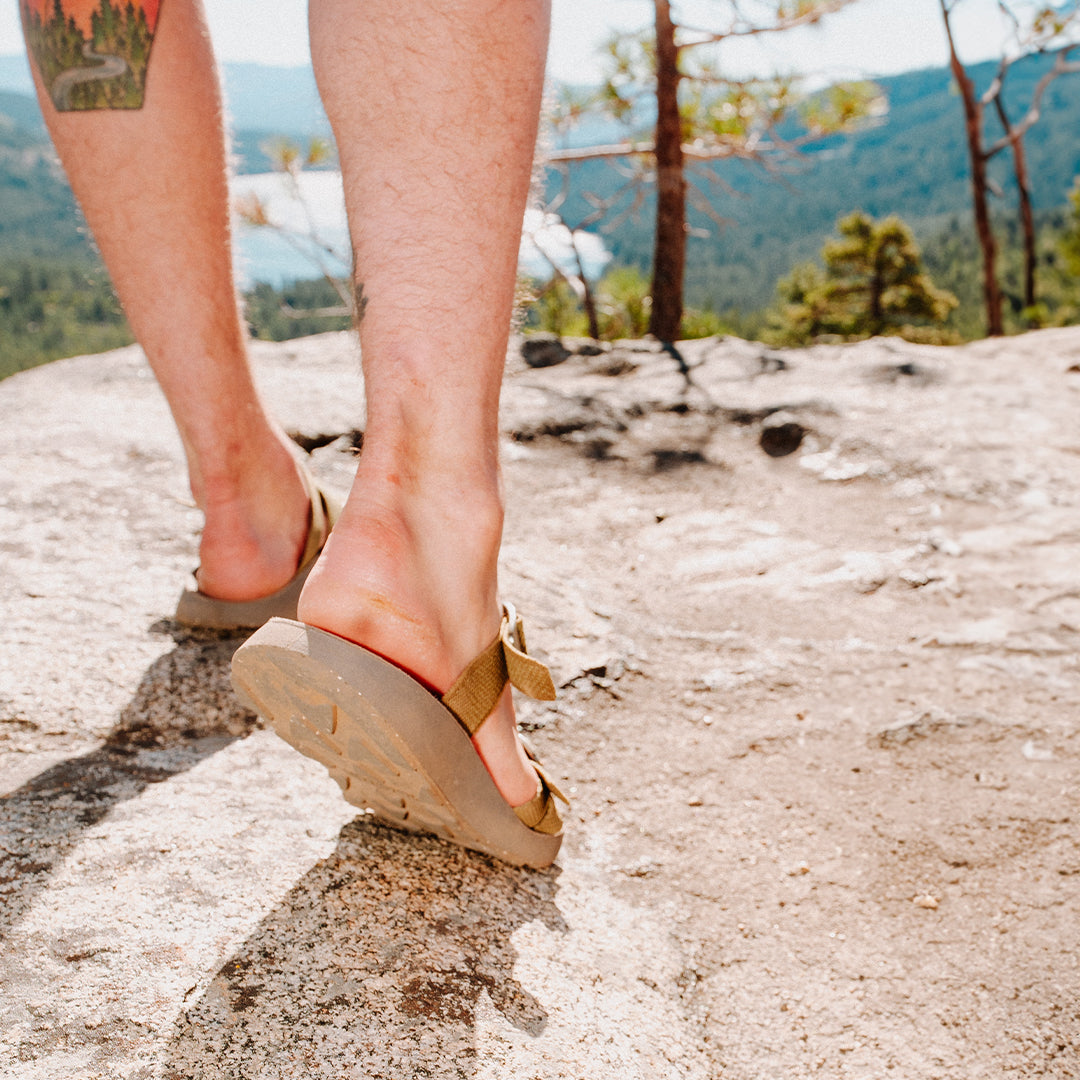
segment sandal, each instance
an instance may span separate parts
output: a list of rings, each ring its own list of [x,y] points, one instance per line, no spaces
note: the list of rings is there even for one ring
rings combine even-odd
[[[429,833],[512,864],[543,868],[554,862],[564,836],[555,796],[567,802],[530,753],[538,774],[538,794],[523,806],[512,808],[502,797],[469,738],[491,713],[507,681],[534,699],[553,700],[556,692],[547,668],[526,653],[522,624],[511,606],[505,607],[499,635],[463,672],[449,691],[439,698],[413,677],[381,657],[337,635],[290,620],[273,618],[239,648],[232,663],[233,684],[242,701],[269,719],[278,735],[300,752],[324,765],[341,787],[346,800],[398,828]]]
[[[174,617],[177,622],[188,627],[230,630],[255,630],[274,617],[295,618],[300,593],[341,512],[341,504],[336,498],[321,489],[306,470],[302,469],[302,477],[307,488],[311,506],[308,536],[296,574],[282,588],[267,596],[248,601],[227,601],[209,596],[199,591],[197,584],[181,594]]]

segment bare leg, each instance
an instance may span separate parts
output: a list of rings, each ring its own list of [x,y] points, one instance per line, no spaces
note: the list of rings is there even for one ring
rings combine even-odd
[[[149,61],[146,103],[138,110],[57,111],[35,72],[39,96],[49,129],[133,328],[168,399],[186,450],[193,495],[207,518],[201,546],[200,587],[209,594],[232,600],[250,599],[275,591],[293,575],[306,537],[307,498],[285,436],[268,417],[253,384],[246,353],[246,336],[232,279],[229,208],[219,84],[199,0],[165,0]]]
[[[368,409],[364,448],[348,505],[300,602],[302,620],[367,646],[443,692],[499,629],[496,572],[503,517],[497,449],[499,391],[506,351],[522,217],[529,184],[546,49],[547,0],[310,0],[312,51],[321,92],[337,137],[355,250],[357,284],[367,302],[360,330]],[[535,795],[537,781],[515,735],[513,710],[508,691],[474,742],[501,792],[515,806]]]

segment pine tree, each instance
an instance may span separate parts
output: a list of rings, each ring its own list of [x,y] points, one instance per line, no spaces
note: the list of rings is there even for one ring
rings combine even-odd
[[[1025,251],[1025,306],[1035,305],[1036,239],[1030,185],[1023,142],[1026,133],[1040,118],[1042,97],[1053,80],[1064,74],[1080,72],[1080,61],[1068,59],[1077,47],[1076,35],[1080,22],[1080,2],[1074,0],[1043,6],[1028,14],[1026,27],[1018,12],[1024,5],[998,0],[998,10],[1013,25],[1011,48],[1002,58],[992,84],[980,95],[960,58],[951,17],[963,0],[939,0],[949,52],[951,70],[962,104],[971,171],[972,201],[976,231],[982,254],[984,303],[988,335],[994,336],[1004,333],[1001,290],[997,275],[998,247],[992,226],[989,202],[991,187],[987,167],[990,160],[1007,148],[1011,148],[1018,190]],[[1038,53],[1054,54],[1055,62],[1035,86],[1025,116],[1014,125],[1002,101],[1006,76],[1020,58]],[[993,104],[1005,134],[988,145],[984,122],[986,109]]]
[[[828,241],[823,248],[824,273],[813,265],[798,267],[779,287],[785,305],[781,320],[780,336],[793,342],[810,340],[822,334],[836,334],[850,339],[899,332],[914,324],[941,324],[958,302],[952,294],[935,287],[922,269],[921,255],[909,228],[895,215],[878,222],[861,212],[855,212],[838,222],[839,238]]]
[[[1069,213],[1064,231],[1059,241],[1059,247],[1064,258],[1067,268],[1072,275],[1080,276],[1080,176],[1069,195]]]

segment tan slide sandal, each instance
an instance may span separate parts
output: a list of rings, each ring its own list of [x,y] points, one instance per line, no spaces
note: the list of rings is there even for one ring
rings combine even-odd
[[[242,700],[271,721],[277,734],[302,753],[322,763],[341,787],[347,800],[393,826],[434,835],[514,864],[542,868],[553,862],[562,842],[562,824],[553,797],[565,798],[538,767],[538,794],[527,804],[513,809],[501,796],[469,738],[492,711],[507,681],[529,696],[552,701],[556,692],[547,668],[526,653],[522,626],[512,608],[506,607],[498,637],[468,667],[441,700],[410,675],[375,654],[336,635],[294,621],[275,618],[253,635],[235,654],[232,664],[233,684]]]
[[[180,598],[174,617],[177,622],[189,627],[227,630],[238,629],[256,629],[275,617],[295,618],[300,593],[342,509],[339,500],[321,489],[306,470],[301,470],[311,501],[311,516],[306,544],[295,576],[280,589],[268,596],[248,601],[227,601],[209,596],[194,588],[185,589]]]

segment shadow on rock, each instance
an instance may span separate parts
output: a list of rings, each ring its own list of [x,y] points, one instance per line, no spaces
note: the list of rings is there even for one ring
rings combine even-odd
[[[541,872],[511,868],[429,838],[403,835],[361,816],[343,829],[335,853],[317,865],[260,925],[241,949],[219,970],[200,1000],[179,1019],[161,1074],[166,1080],[229,1078],[240,1076],[349,1077],[472,1077],[479,1061],[478,1014],[484,996],[514,1028],[534,1038],[544,1030],[549,1016],[544,1007],[512,975],[517,955],[510,937],[521,926],[539,920],[554,934],[568,931],[555,903],[558,869]]]
[[[60,762],[0,799],[0,940],[28,907],[36,893],[46,885],[50,871],[78,844],[81,833],[103,819],[118,803],[137,797],[148,787],[185,771],[258,726],[258,718],[239,704],[229,683],[229,663],[242,638],[180,633],[169,623],[158,623],[152,630],[172,633],[178,646],[149,666],[131,702],[120,712],[117,725],[98,749]]]

